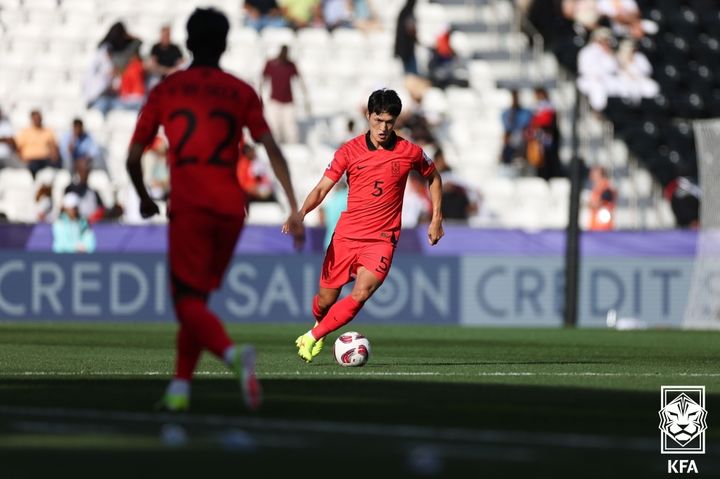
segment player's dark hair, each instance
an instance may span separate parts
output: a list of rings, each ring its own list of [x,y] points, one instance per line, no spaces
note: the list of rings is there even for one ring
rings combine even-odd
[[[221,12],[213,8],[197,8],[188,19],[187,26],[187,31],[188,35],[186,44],[188,49],[193,53],[194,61],[217,61],[226,48],[226,41],[229,29],[229,22],[226,16]]]
[[[381,89],[373,92],[368,99],[368,115],[375,113],[375,114],[388,113],[395,117],[399,116],[402,110],[402,103],[398,95],[394,90],[386,89]]]

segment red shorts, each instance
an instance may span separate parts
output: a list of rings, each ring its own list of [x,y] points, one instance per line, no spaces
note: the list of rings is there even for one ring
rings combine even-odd
[[[362,241],[345,239],[334,236],[328,248],[323,264],[319,283],[322,288],[340,288],[352,280],[356,274],[359,267],[362,266],[376,275],[381,282],[386,278],[390,270],[395,249],[393,244],[381,241]]]
[[[172,212],[169,225],[169,258],[171,275],[199,291],[208,292],[218,289],[221,284],[224,273],[231,259],[244,222],[244,217],[236,217],[216,215],[202,211]]]

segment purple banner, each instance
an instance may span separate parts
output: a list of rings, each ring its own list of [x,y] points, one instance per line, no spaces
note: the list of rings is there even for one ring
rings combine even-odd
[[[550,231],[530,232],[518,230],[497,230],[477,229],[455,226],[447,226],[445,236],[437,246],[428,246],[426,229],[403,230],[398,247],[399,251],[436,256],[476,255],[483,256],[509,255],[514,256],[556,256],[564,254],[565,231]],[[662,231],[636,231],[584,232],[581,237],[581,253],[586,256],[599,257],[633,256],[690,257],[695,255],[697,236],[696,231],[680,230]],[[94,226],[98,252],[164,252],[167,248],[166,225],[131,226],[115,224],[99,224]],[[295,253],[290,238],[280,233],[280,226],[247,226],[235,252],[246,254],[282,255]],[[52,239],[51,226],[46,224],[30,225],[6,225],[0,225],[0,249],[42,252],[51,251]],[[304,253],[322,253],[323,228],[308,228]]]

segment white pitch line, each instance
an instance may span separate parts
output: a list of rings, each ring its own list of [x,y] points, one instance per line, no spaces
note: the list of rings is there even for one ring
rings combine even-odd
[[[316,371],[309,370],[305,371],[297,370],[296,371],[274,372],[264,373],[259,370],[258,375],[265,378],[280,377],[301,377],[306,376],[329,377],[468,377],[668,377],[720,377],[720,373],[643,373],[621,372],[597,372],[587,371],[565,372],[496,371],[486,371],[462,373],[452,372],[422,371]],[[141,371],[137,372],[119,371],[106,371],[102,372],[84,371],[20,371],[16,372],[0,372],[0,377],[107,377],[170,376],[172,371]],[[218,371],[196,371],[195,376],[216,377],[231,376],[232,372]]]
[[[264,433],[275,431],[306,434],[311,433],[376,436],[408,440],[441,441],[551,447],[557,447],[579,449],[613,450],[621,448],[624,450],[649,451],[656,449],[656,440],[648,438],[622,438],[595,434],[573,433],[558,433],[500,430],[479,430],[460,428],[429,427],[412,425],[344,422],[315,420],[311,421],[211,415],[180,415],[168,413],[156,413],[92,410],[94,409],[62,409],[0,406],[0,415],[30,417],[42,417],[47,419],[97,421],[105,423],[109,421],[129,423],[174,424],[219,427],[236,427],[256,430]]]

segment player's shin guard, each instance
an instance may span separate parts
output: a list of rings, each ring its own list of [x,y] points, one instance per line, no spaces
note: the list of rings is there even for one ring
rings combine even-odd
[[[190,381],[196,368],[199,359],[202,351],[202,346],[193,336],[186,327],[181,324],[177,335],[176,346],[177,352],[175,372],[175,378]]]
[[[325,317],[311,332],[312,336],[317,340],[338,329],[351,321],[355,317],[362,307],[362,303],[357,302],[352,296],[348,296],[343,299],[335,303],[329,310]]]
[[[181,324],[204,349],[207,349],[221,359],[226,349],[234,344],[227,334],[220,320],[207,306],[206,302],[202,299],[190,296],[179,298],[175,305],[176,313]]]

